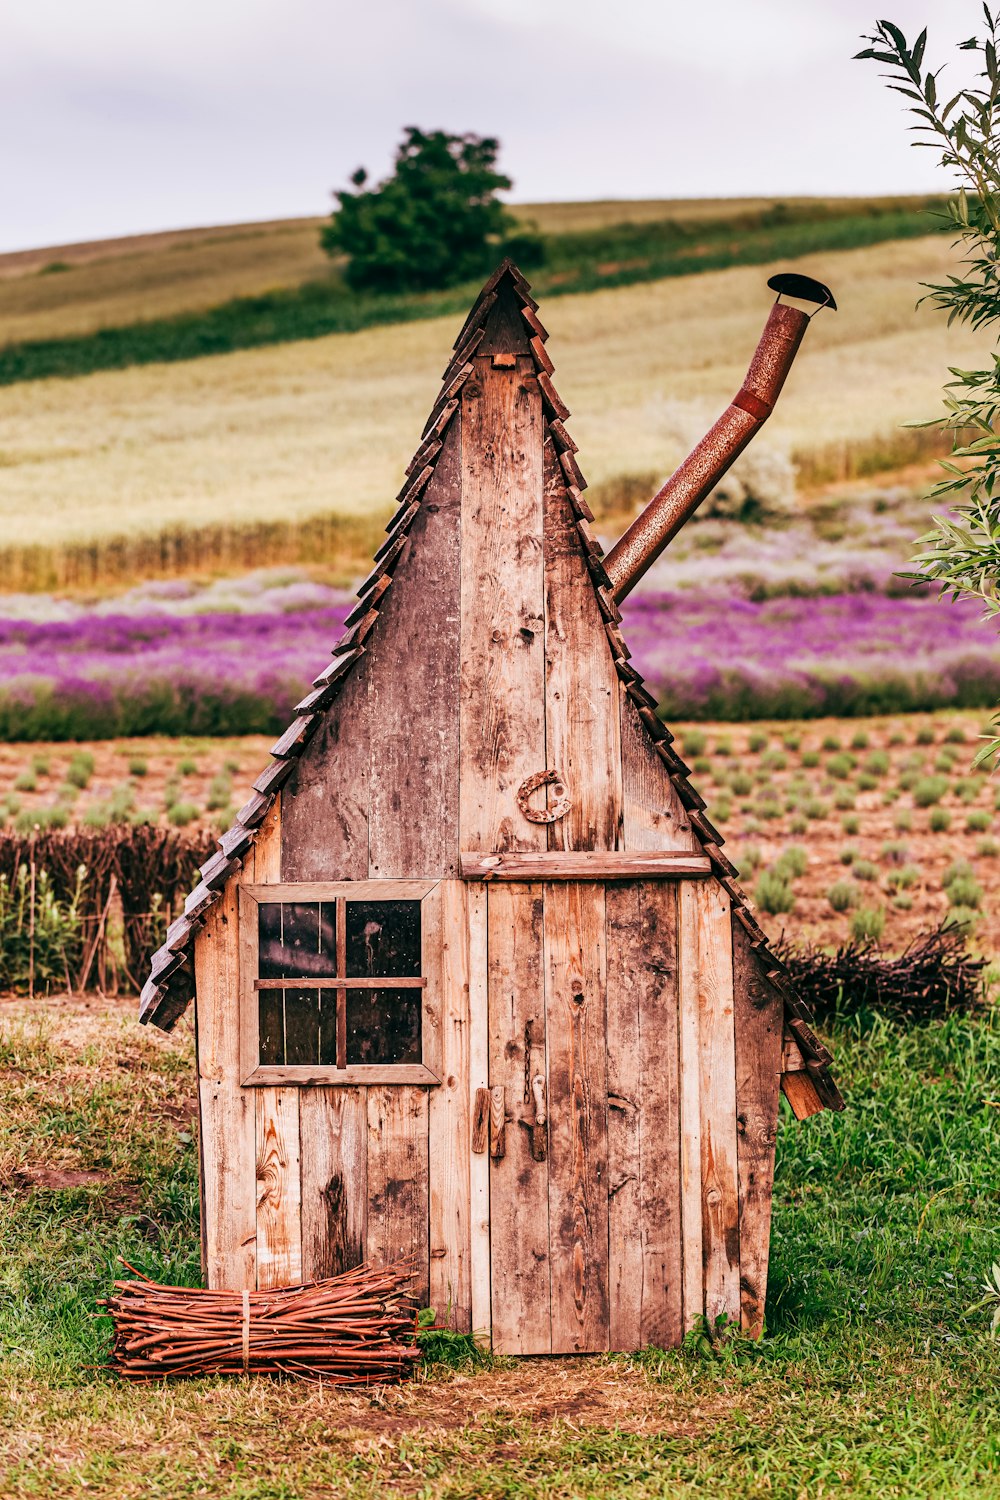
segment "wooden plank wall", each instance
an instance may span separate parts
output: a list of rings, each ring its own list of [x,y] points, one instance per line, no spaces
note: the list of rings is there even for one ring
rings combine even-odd
[[[608,1147],[610,1348],[620,1350],[674,1346],[682,1339],[681,1182],[679,1114],[677,943],[678,891],[673,882],[613,884],[607,888],[608,1005]]]
[[[586,1352],[609,1347],[608,1281],[607,1044],[606,992],[605,893],[602,883],[552,883],[544,887],[544,972],[549,1098],[554,1102],[549,1116],[548,1213],[550,1232],[549,1266],[553,1353]]]
[[[619,684],[554,444],[549,437],[544,446],[544,506],[543,529],[545,620],[545,754],[547,766],[559,770],[572,805],[568,814],[548,827],[548,848],[568,850],[613,850],[620,846],[622,827],[622,760],[617,707]]]

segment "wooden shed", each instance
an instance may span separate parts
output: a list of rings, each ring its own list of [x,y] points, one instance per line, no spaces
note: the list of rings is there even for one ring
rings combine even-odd
[[[841,1104],[824,1051],[754,918],[629,652],[589,510],[535,304],[519,271],[506,261],[486,285],[463,326],[387,532],[341,639],[165,940],[143,992],[140,1020],[171,1028],[196,993],[204,1270],[209,1287],[266,1288],[322,1277],[361,1262],[413,1257],[419,1296],[457,1329],[487,1334],[497,1352],[535,1354],[676,1345],[694,1322],[723,1314],[752,1333],[762,1328],[779,1086],[800,1115]]]

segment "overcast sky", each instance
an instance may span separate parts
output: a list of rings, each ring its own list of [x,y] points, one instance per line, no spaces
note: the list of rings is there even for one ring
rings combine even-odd
[[[978,0],[528,0],[41,0],[5,0],[0,53],[0,250],[176,227],[325,213],[334,189],[361,163],[379,177],[387,170],[403,124],[496,134],[515,200],[919,192],[943,185],[931,153],[909,148],[900,99],[880,85],[875,64],[849,61],[882,3],[908,36],[929,25],[928,63],[950,60],[949,75],[961,75],[953,45],[982,21]]]

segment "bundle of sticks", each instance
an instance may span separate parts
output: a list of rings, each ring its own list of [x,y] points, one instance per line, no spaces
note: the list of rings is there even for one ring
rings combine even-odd
[[[868,942],[850,942],[831,954],[814,945],[794,946],[782,939],[774,951],[785,966],[800,998],[809,1005],[816,1019],[823,1021],[835,1015],[874,1009],[902,1022],[917,1022],[957,1012],[970,1012],[983,1002],[983,973],[987,960],[968,953],[964,927],[943,925],[915,937],[898,957],[887,957]]]
[[[112,1367],[127,1379],[141,1382],[173,1377],[218,1374],[283,1374],[323,1380],[337,1385],[385,1383],[401,1379],[420,1356],[415,1342],[416,1300],[406,1289],[413,1269],[404,1263],[382,1268],[365,1266],[319,1282],[261,1292],[219,1291],[157,1284],[123,1262],[134,1279],[115,1281],[113,1295],[102,1304],[114,1319],[115,1333],[110,1358]]]

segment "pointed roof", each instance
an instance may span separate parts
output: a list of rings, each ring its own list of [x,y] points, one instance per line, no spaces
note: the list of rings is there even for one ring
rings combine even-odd
[[[487,319],[506,284],[520,313],[542,395],[546,428],[558,453],[571,506],[617,672],[636,708],[718,879],[730,895],[735,918],[742,924],[767,980],[783,997],[786,1027],[793,1033],[821,1101],[830,1109],[843,1109],[843,1102],[829,1071],[832,1055],[812,1030],[809,1008],[797,997],[785,966],[775,957],[736,878],[738,872],[722,851],[723,838],[704,815],[706,803],[688,781],[689,769],[673,749],[673,737],[657,714],[657,702],[634,667],[620,627],[621,619],[602,560],[603,550],[590,528],[594,517],[582,493],[587,485],[575,457],[577,447],[563,425],[570,412],[552,384],[553,365],[544,347],[547,337],[528,283],[511,260],[505,259],[485,284],[460,331],[439,392],[397,498],[397,510],[387,526],[387,538],[375,555],[373,569],[358,590],[358,602],[346,619],[344,635],[333,648],[332,659],[295,710],[297,717],[271,748],[272,762],[255,781],[252,795],[218,845],[217,851],[200,869],[201,878],[153,958],[140,1001],[139,1020],[169,1030],[188,1006],[194,989],[192,940],[231,877],[239,871],[282,787],[322,719],[336,701],[375,624],[443,444],[443,436],[458,407],[461,388],[476,367],[470,362],[485,338]]]

